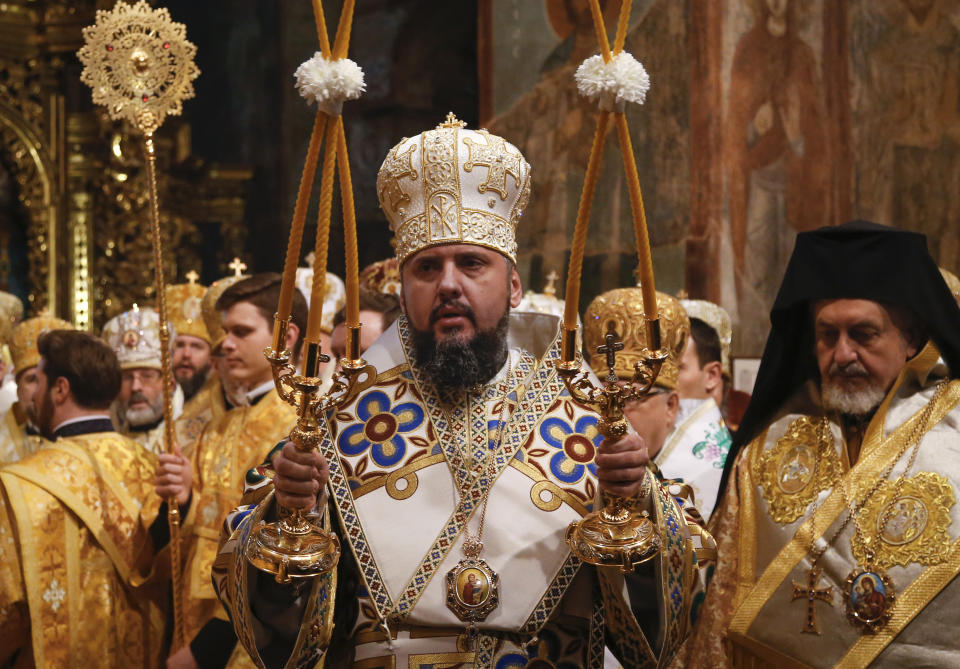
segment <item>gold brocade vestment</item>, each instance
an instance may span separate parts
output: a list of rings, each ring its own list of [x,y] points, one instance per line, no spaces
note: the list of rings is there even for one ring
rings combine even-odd
[[[960,505],[955,504],[960,481],[960,380],[945,379],[947,371],[935,347],[929,343],[903,370],[866,429],[858,460],[850,466],[840,426],[829,422],[833,438],[816,438],[822,412],[817,406],[819,393],[812,383],[800,391],[761,434],[740,453],[726,493],[712,520],[720,557],[701,620],[691,636],[682,667],[792,667],[957,667],[960,645],[956,632],[956,611],[960,599]],[[855,530],[852,520],[837,534],[848,513],[841,485],[862,506],[859,521],[877,553],[873,564],[888,575],[895,590],[890,620],[871,635],[847,621],[858,592],[844,590],[847,576],[867,562],[852,540]],[[813,538],[819,547],[828,544],[816,566],[822,570],[815,587],[832,589],[830,601],[794,597],[794,584],[807,588]],[[801,633],[810,603],[813,607],[818,634]],[[907,471],[915,435],[920,439],[914,465]],[[934,401],[937,386],[946,383],[941,396]],[[879,482],[874,494],[866,493]]]
[[[153,492],[155,458],[134,442],[110,431],[58,439],[23,461],[0,469],[0,665],[55,667],[155,667],[160,661],[164,621],[162,588],[150,578],[153,550],[148,530],[157,513],[159,500]]]
[[[0,466],[20,461],[36,451],[41,445],[43,441],[41,437],[36,435],[28,435],[26,431],[26,418],[18,403],[14,403],[0,421]]]
[[[199,391],[185,403],[182,414],[175,422],[175,438],[183,456],[191,460],[196,442],[207,425],[212,422],[220,419],[227,411],[224,399],[224,395],[219,378],[216,374],[211,373],[210,377]]]
[[[217,550],[220,527],[226,514],[239,504],[244,489],[244,476],[248,470],[260,464],[270,449],[279,442],[287,438],[296,420],[295,409],[281,400],[274,388],[252,406],[234,408],[208,424],[197,442],[193,453],[194,489],[191,506],[184,523],[186,542],[184,576],[184,635],[189,642],[212,617],[227,618],[211,586],[211,571]]]

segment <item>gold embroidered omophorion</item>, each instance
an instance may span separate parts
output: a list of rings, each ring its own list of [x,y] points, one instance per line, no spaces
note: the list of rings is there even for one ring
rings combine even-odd
[[[836,451],[818,435],[818,425],[810,416],[803,416],[792,422],[785,434],[778,439],[774,447],[763,452],[756,463],[754,475],[759,481],[769,508],[770,517],[777,523],[784,524],[793,522],[801,517],[820,492],[831,488],[840,476],[840,463]]]

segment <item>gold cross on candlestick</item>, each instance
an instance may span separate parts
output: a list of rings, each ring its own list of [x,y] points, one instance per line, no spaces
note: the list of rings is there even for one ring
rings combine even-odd
[[[196,284],[199,279],[199,274],[194,270],[192,270],[186,273],[185,277],[190,285]]]
[[[238,277],[242,276],[242,272],[247,269],[247,265],[241,261],[238,257],[234,257],[232,261],[228,266],[234,272],[234,276]]]
[[[616,352],[620,351],[624,349],[624,344],[611,324],[604,338],[606,343],[597,348],[597,352],[606,356],[606,362],[608,369],[607,381],[615,383],[618,379],[614,370],[616,362]]]
[[[807,611],[805,624],[801,632],[820,635],[817,627],[815,609],[816,599],[832,605],[833,590],[832,585],[822,589],[817,589],[816,584],[820,577],[822,572],[821,568],[813,568],[808,571],[808,582],[806,587],[794,582],[792,600],[807,599]]]

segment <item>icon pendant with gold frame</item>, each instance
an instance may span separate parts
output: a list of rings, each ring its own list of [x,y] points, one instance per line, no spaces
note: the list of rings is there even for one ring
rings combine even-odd
[[[896,598],[893,582],[884,571],[871,565],[864,567],[857,566],[847,577],[844,586],[844,599],[848,620],[863,632],[873,634],[880,630],[891,618],[891,608]]]
[[[483,621],[499,604],[499,577],[482,558],[468,557],[463,559],[451,570],[446,574],[447,606],[461,621],[472,623]]]

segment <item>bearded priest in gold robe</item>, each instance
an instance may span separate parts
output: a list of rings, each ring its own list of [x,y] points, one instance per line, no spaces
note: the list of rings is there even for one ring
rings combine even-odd
[[[395,145],[381,168],[377,185],[381,204],[391,224],[401,269],[403,314],[363,355],[378,372],[374,385],[324,419],[321,453],[299,453],[290,442],[280,447],[269,464],[249,475],[245,504],[228,518],[213,578],[247,652],[267,666],[399,667],[603,666],[605,644],[629,667],[663,667],[683,642],[696,611],[713,546],[647,469],[643,440],[634,434],[606,444],[597,430],[598,416],[572,400],[558,374],[560,322],[551,314],[510,314],[524,296],[515,264],[517,223],[529,196],[530,167],[515,147],[489,132],[468,130],[451,115],[445,123]],[[300,585],[282,586],[249,565],[244,555],[254,524],[276,517],[278,507],[310,509],[337,533],[344,548],[337,569]],[[632,573],[584,565],[571,554],[563,538],[569,524],[589,513],[606,493],[624,495],[639,512],[646,511],[664,534],[664,550]]]
[[[164,620],[162,595],[148,579],[153,563],[152,525],[157,518],[158,501],[151,493],[156,458],[141,445],[114,432],[108,408],[121,388],[121,372],[115,355],[106,344],[86,333],[53,329],[39,338],[39,381],[34,395],[39,429],[51,443],[20,462],[0,469],[0,666],[25,667],[155,667],[160,662]]]
[[[196,282],[197,274],[191,271],[188,275],[188,283],[168,285],[166,291],[168,320],[176,335],[173,341],[171,355],[172,372],[184,396],[184,404],[182,412],[175,422],[175,439],[184,456],[190,457],[195,442],[207,423],[221,416],[225,411],[222,391],[216,375],[212,368],[212,359],[213,342],[202,314],[202,300],[208,289]]]
[[[960,649],[955,616],[960,596],[960,506],[955,504],[960,478],[960,313],[928,252],[924,235],[858,221],[800,234],[771,315],[772,326],[752,398],[728,462],[726,491],[711,521],[720,547],[720,560],[704,606],[704,616],[690,639],[686,667],[956,667]]]

